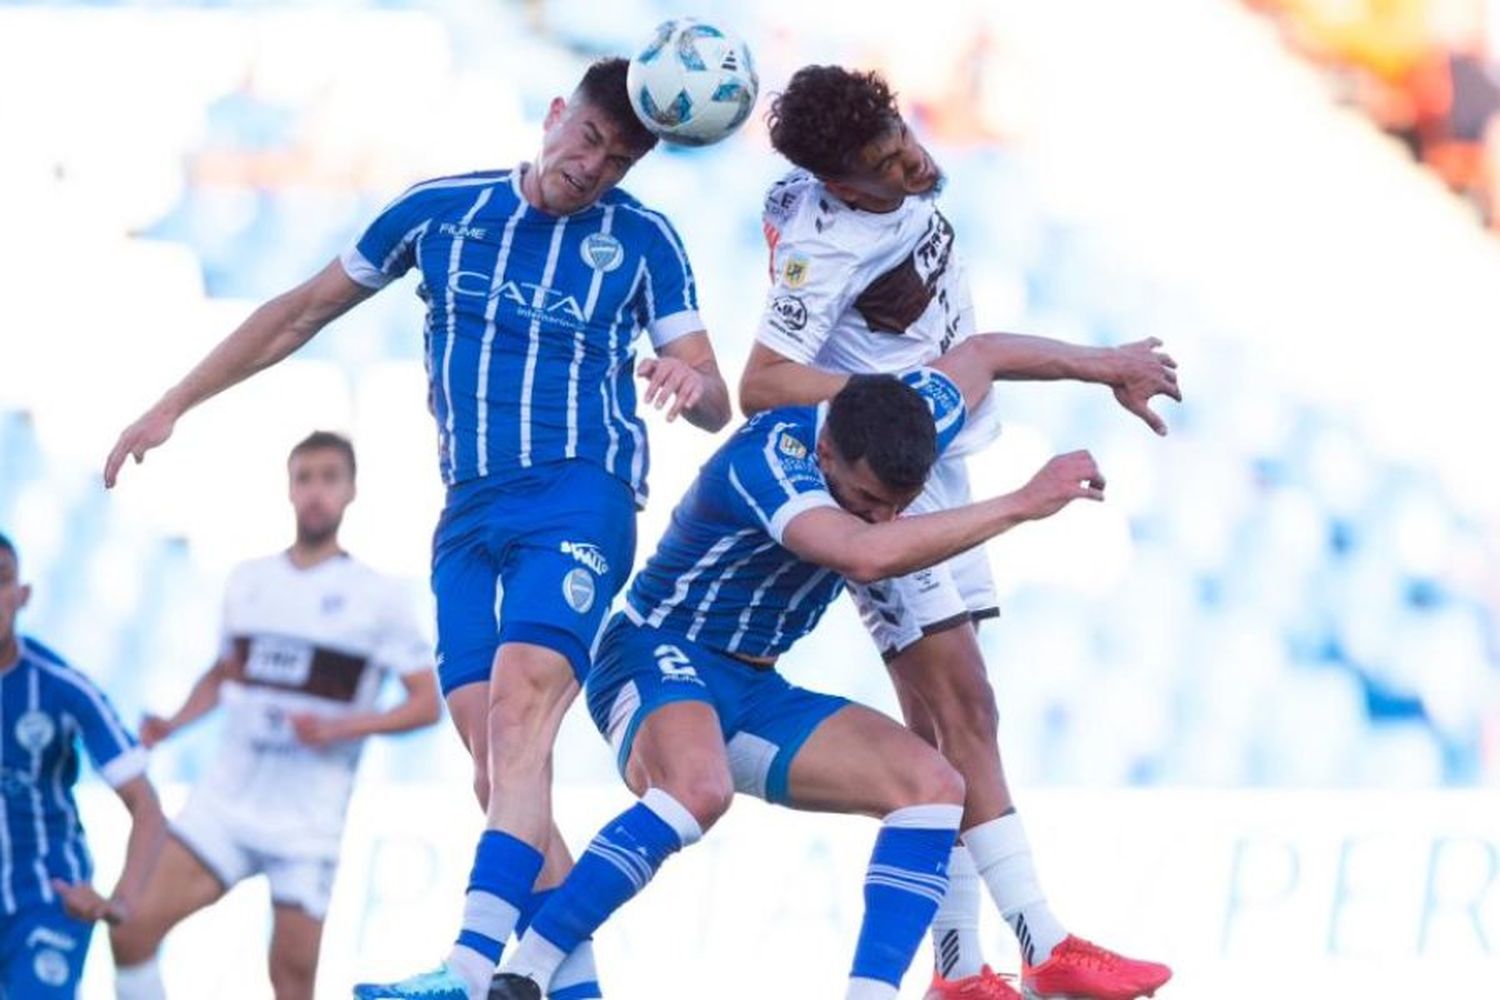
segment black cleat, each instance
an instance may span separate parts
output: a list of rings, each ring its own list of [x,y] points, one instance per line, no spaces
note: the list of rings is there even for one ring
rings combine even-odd
[[[497,973],[492,980],[488,994],[488,1000],[542,1000],[542,990],[532,978],[509,973]]]

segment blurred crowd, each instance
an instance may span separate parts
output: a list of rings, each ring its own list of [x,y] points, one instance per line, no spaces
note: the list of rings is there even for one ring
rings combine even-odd
[[[1343,99],[1360,108],[1458,194],[1469,201],[1490,229],[1500,229],[1500,62],[1500,6],[1488,0],[1246,0],[1274,20],[1287,44],[1323,69]]]

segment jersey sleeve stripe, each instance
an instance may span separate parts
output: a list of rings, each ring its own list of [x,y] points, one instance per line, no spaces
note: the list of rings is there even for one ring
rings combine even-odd
[[[794,518],[800,514],[812,509],[837,506],[832,496],[825,491],[819,490],[803,493],[783,504],[772,517],[769,528],[771,535],[780,544],[784,544],[783,539],[786,528]]]
[[[686,335],[703,331],[705,328],[698,310],[687,310],[664,317],[658,317],[649,324],[648,329],[653,346],[658,349]]]
[[[350,246],[343,251],[339,259],[347,276],[358,284],[374,290],[380,290],[393,280],[380,269],[371,264],[355,246]]]
[[[56,666],[40,658],[36,658],[32,661],[41,669],[84,694],[108,733],[116,743],[118,751],[122,753],[135,746],[135,742],[125,730],[114,712],[94,685],[70,669]]]
[[[117,789],[146,772],[150,754],[142,747],[135,746],[104,764],[99,770],[102,777],[111,787]]]

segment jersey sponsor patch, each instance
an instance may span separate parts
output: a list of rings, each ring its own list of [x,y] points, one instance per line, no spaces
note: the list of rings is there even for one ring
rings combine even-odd
[[[807,309],[802,299],[794,295],[780,295],[773,300],[770,307],[771,314],[770,321],[776,328],[789,335],[806,328],[808,320]]]
[[[238,636],[233,639],[236,656],[243,667],[243,680],[247,685],[282,689],[343,702],[351,702],[356,698],[365,671],[369,665],[368,658],[321,647],[295,638],[263,634],[252,636]]]
[[[780,436],[777,449],[784,455],[793,459],[806,459],[808,452],[807,447],[799,440],[791,434],[783,432]]]
[[[573,559],[600,576],[607,576],[610,570],[609,563],[599,547],[591,543],[564,541],[560,543],[560,550],[563,554],[570,555]]]

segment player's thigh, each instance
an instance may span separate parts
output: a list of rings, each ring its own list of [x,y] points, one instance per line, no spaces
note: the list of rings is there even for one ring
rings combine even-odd
[[[639,725],[626,769],[627,782],[638,795],[653,787],[664,790],[685,807],[705,829],[717,821],[730,806],[735,791],[719,716],[710,702],[699,700],[675,700],[661,705],[644,718]]]
[[[977,737],[993,739],[998,716],[994,695],[974,625],[964,621],[924,635],[915,643],[889,659],[888,668],[895,683],[906,692],[905,696],[921,704],[929,715],[940,746],[945,746],[953,740]]]
[[[273,925],[269,961],[269,969],[276,1000],[312,1000],[324,924],[323,919],[314,916],[298,905],[287,903],[275,903],[273,907]]]
[[[882,816],[908,806],[938,803],[961,804],[965,795],[963,781],[955,769],[932,747],[889,717],[863,706],[848,703],[825,719],[812,731],[789,764],[787,804],[798,809]]]
[[[174,832],[167,836],[157,863],[132,912],[126,921],[110,929],[111,946],[117,961],[126,965],[136,964],[149,958],[169,931],[187,917],[219,900],[227,891],[225,882]]]

